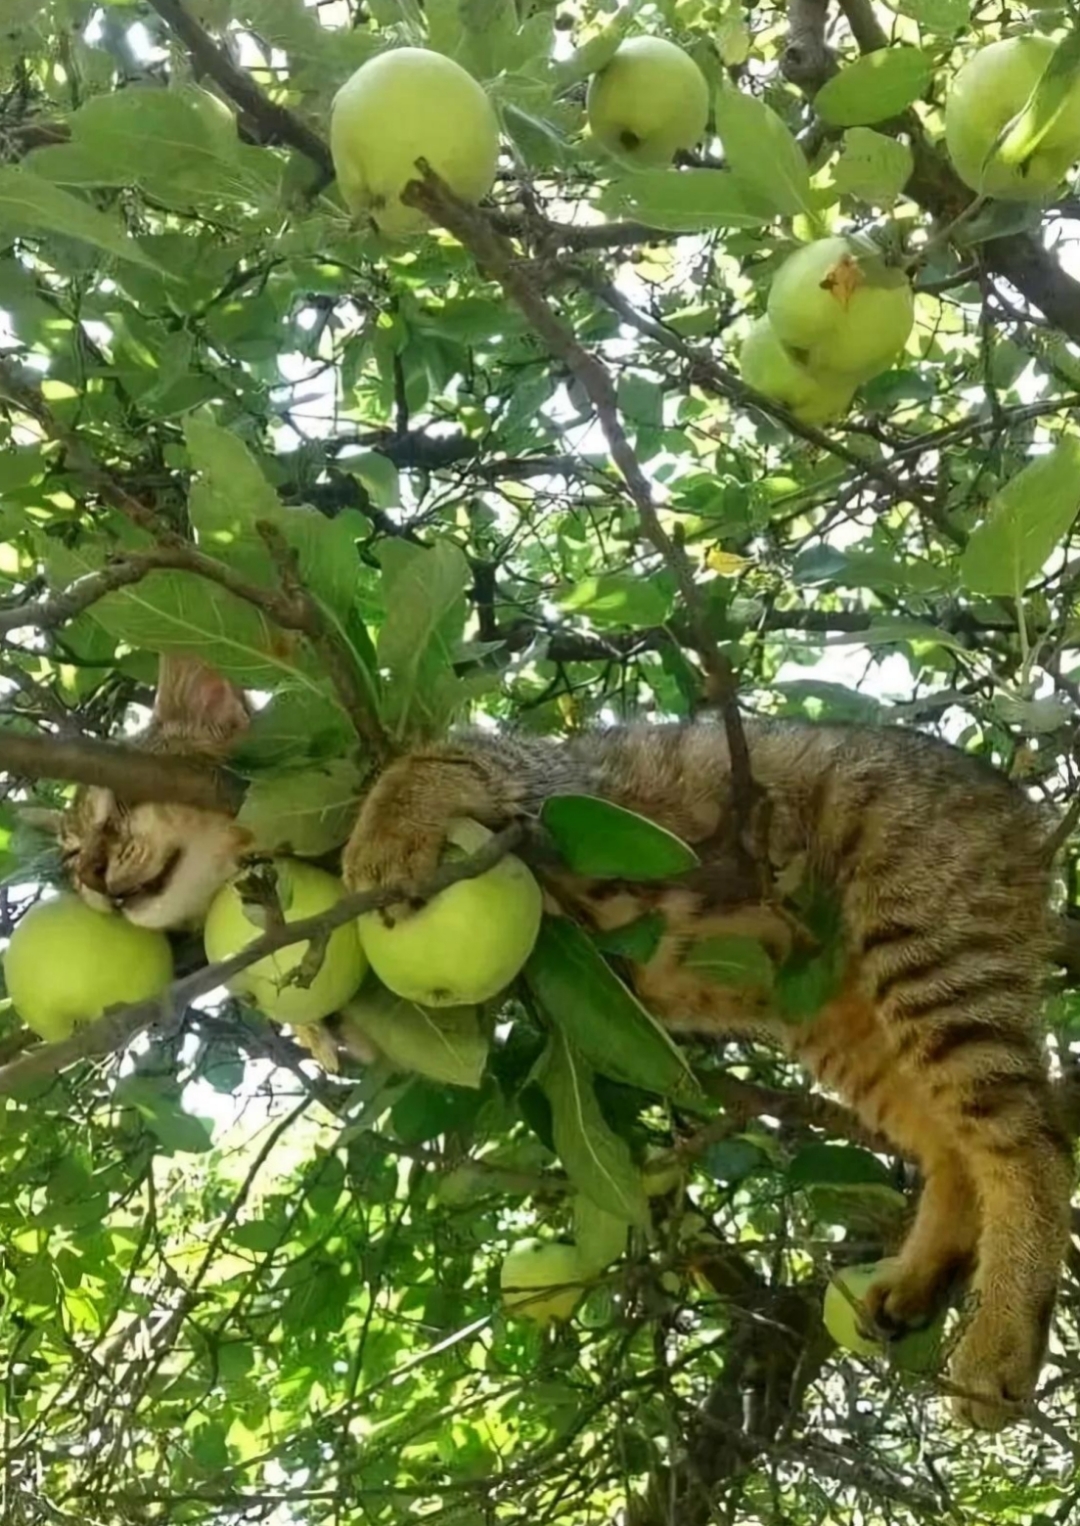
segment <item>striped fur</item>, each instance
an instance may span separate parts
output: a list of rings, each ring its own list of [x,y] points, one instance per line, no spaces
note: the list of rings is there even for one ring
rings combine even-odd
[[[754,895],[724,842],[730,803],[728,752],[721,728],[703,725],[593,733],[563,746],[540,740],[475,737],[418,751],[386,771],[367,799],[344,859],[350,886],[422,883],[435,868],[449,817],[469,814],[493,826],[534,813],[553,792],[597,794],[655,820],[699,847],[703,868],[675,887],[598,886],[557,874],[550,885],[566,907],[603,927],[615,927],[659,906],[667,932],[650,964],[632,970],[640,996],[672,1028],[696,1033],[757,1035],[777,1041],[872,1127],[920,1162],[925,1184],[913,1227],[891,1275],[867,1299],[880,1331],[892,1335],[928,1320],[957,1275],[971,1273],[975,1309],[954,1355],[951,1373],[959,1418],[991,1430],[1007,1422],[1032,1394],[1041,1368],[1059,1272],[1068,1239],[1073,1157],[1049,1081],[1039,1013],[1050,954],[1048,821],[1001,775],[940,742],[906,731],[757,723],[747,727],[754,777],[770,797],[769,855],[782,883],[794,873],[831,887],[840,900],[846,966],[841,992],[812,1021],[790,1026],[771,1012],[763,994],[711,985],[684,965],[693,941],[737,931],[762,938],[779,958],[791,947],[792,921]]]

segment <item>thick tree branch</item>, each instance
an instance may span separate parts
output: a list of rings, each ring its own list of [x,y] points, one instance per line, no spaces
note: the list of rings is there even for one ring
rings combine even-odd
[[[789,28],[787,42],[780,59],[781,71],[789,81],[804,90],[817,91],[837,70],[836,60],[825,40],[829,0],[789,0],[788,7]]]
[[[191,1002],[219,988],[261,958],[289,945],[320,939],[367,912],[417,897],[396,886],[348,895],[326,911],[312,917],[279,924],[230,959],[204,967],[174,982],[163,995],[109,1013],[57,1043],[41,1045],[0,1068],[0,1096],[7,1095],[33,1081],[56,1075],[76,1062],[109,1054],[127,1045],[141,1030],[155,1024],[167,1027],[179,1018]],[[517,823],[494,835],[471,857],[444,865],[421,890],[419,900],[427,900],[454,883],[482,875],[517,845],[525,829]]]
[[[173,756],[153,754],[92,738],[65,739],[31,735],[0,728],[0,771],[28,780],[47,779],[108,788],[127,802],[156,801],[180,803],[231,814],[238,810],[243,798],[244,784],[224,771]]]
[[[200,23],[187,12],[180,0],[148,0],[151,5],[185,46],[198,67],[213,79],[238,107],[258,125],[266,142],[285,144],[298,149],[319,168],[326,183],[334,179],[334,168],[328,147],[319,135],[288,109],[271,100],[246,71],[236,66]]]

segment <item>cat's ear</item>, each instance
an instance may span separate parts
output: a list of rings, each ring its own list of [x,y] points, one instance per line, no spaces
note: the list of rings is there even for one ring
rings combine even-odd
[[[180,737],[227,746],[244,732],[250,724],[251,714],[242,690],[211,667],[196,658],[178,654],[162,654],[159,663],[159,675],[153,713],[153,725],[158,731]]]

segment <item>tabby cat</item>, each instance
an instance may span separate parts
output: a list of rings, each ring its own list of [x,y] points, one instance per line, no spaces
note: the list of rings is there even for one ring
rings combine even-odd
[[[840,991],[813,1020],[793,1026],[770,1012],[763,994],[710,984],[683,963],[693,941],[740,931],[761,938],[779,958],[792,946],[792,921],[762,901],[730,849],[730,762],[723,728],[708,723],[617,729],[566,742],[478,735],[418,750],[384,770],[365,800],[343,862],[348,886],[421,886],[436,867],[450,818],[469,815],[493,827],[534,816],[546,798],[559,792],[592,793],[644,815],[697,846],[701,868],[664,887],[598,882],[542,871],[564,909],[601,929],[623,925],[650,909],[664,914],[666,932],[653,958],[630,971],[640,997],[672,1029],[702,1034],[758,1036],[778,1043],[921,1167],[925,1183],[913,1226],[892,1270],[873,1286],[867,1302],[879,1332],[888,1338],[927,1321],[957,1277],[971,1273],[974,1308],[950,1365],[957,1415],[978,1428],[997,1429],[1032,1395],[1043,1360],[1062,1258],[1068,1245],[1073,1168],[1071,1142],[1056,1111],[1038,1015],[1050,956],[1050,822],[998,773],[944,744],[909,731],[755,722],[745,725],[755,780],[769,799],[768,852],[780,884],[800,879],[830,886],[841,907],[846,964]],[[83,893],[103,894],[144,925],[169,926],[197,916],[244,846],[224,817],[163,806],[128,809],[100,791],[86,791],[65,828],[71,874]],[[166,669],[148,744],[220,756],[244,725],[241,698],[204,668],[189,663]]]

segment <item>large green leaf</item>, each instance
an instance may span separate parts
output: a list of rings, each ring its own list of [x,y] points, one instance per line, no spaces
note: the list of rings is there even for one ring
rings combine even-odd
[[[933,76],[933,59],[919,47],[893,46],[868,53],[844,68],[823,86],[814,99],[815,109],[824,120],[834,126],[850,127],[884,121],[898,114],[924,94]]]
[[[1016,597],[1039,571],[1073,523],[1080,508],[1080,437],[1066,434],[1048,454],[1036,458],[999,490],[981,524],[973,531],[961,558],[960,569],[963,583],[975,593]]]
[[[168,206],[184,206],[206,200],[247,201],[260,194],[269,196],[280,172],[273,155],[241,144],[234,115],[221,99],[194,85],[170,89],[132,84],[120,92],[91,96],[69,119],[71,142],[35,150],[28,160],[35,173],[58,184],[85,186],[139,185]]]
[[[463,690],[452,668],[465,626],[465,590],[470,580],[469,566],[460,550],[448,540],[439,540],[429,550],[397,539],[379,546],[386,614],[377,642],[378,663],[387,672],[385,720],[398,740],[436,735],[443,731],[462,701]]]
[[[643,1227],[649,1223],[648,1202],[639,1172],[634,1165],[628,1145],[613,1132],[601,1113],[594,1089],[592,1068],[561,1031],[554,1033],[538,1069],[538,1078],[551,1106],[555,1148],[575,1187],[600,1209]]]
[[[18,166],[0,165],[0,235],[27,234],[58,234],[87,243],[114,257],[156,270],[156,264],[125,231],[119,220],[100,211],[79,197]]]
[[[601,878],[619,878],[631,880],[657,880],[675,877],[699,865],[697,855],[680,839],[645,818],[603,799],[586,795],[559,795],[550,797],[541,808],[541,821],[555,842],[566,865],[576,873]]]
[[[601,1073],[659,1094],[680,1094],[694,1089],[693,1076],[685,1058],[663,1029],[616,976],[583,931],[567,918],[547,917],[542,924],[537,943],[524,972],[527,985],[545,1015]]]
[[[354,764],[344,759],[258,778],[249,786],[238,819],[253,835],[256,850],[317,857],[341,845],[348,836],[357,815],[363,790],[363,776]]]
[[[771,991],[776,975],[775,967],[766,949],[755,939],[744,936],[718,936],[699,940],[690,945],[682,961],[683,965],[704,979],[720,985]]]
[[[357,511],[345,511],[329,519],[310,506],[284,507],[252,452],[234,432],[222,428],[208,418],[191,416],[185,422],[185,438],[196,475],[189,494],[189,514],[201,548],[242,572],[247,578],[269,588],[281,587],[282,571],[260,525],[272,526],[295,557],[299,579],[351,656],[357,677],[371,713],[378,714],[379,698],[375,653],[360,611],[359,593],[363,580],[356,542],[370,529],[366,520]]]
[[[580,579],[571,590],[562,594],[561,605],[568,613],[587,616],[597,627],[625,626],[651,627],[663,624],[671,611],[672,597],[665,587],[655,580],[619,573]]]
[[[784,121],[765,103],[732,87],[719,90],[715,102],[716,125],[730,170],[754,201],[768,203],[776,214],[788,216],[812,211],[815,205],[806,158]]]
[[[336,758],[343,755],[354,738],[351,729],[333,696],[332,686],[325,681],[322,694],[307,688],[283,688],[255,713],[250,726],[230,759],[232,766],[242,772],[284,767],[312,759]]]
[[[429,1009],[396,996],[370,980],[344,1010],[346,1025],[355,1025],[395,1067],[418,1074],[435,1081],[471,1088],[480,1087],[487,1060],[488,1044],[475,1007]]]
[[[842,154],[833,171],[833,179],[838,190],[879,206],[891,206],[899,196],[911,175],[914,161],[911,149],[905,144],[869,128],[856,126],[845,132]]]
[[[313,654],[304,639],[273,624],[259,608],[195,573],[172,571],[155,571],[137,583],[109,594],[91,606],[91,617],[114,637],[155,652],[197,653],[247,689],[271,689],[284,677],[290,677],[296,686],[324,699],[326,691]],[[51,580],[61,588],[82,574],[99,569],[104,559],[98,549],[72,548],[50,541],[46,558]]]
[[[775,198],[754,188],[753,184],[730,173],[709,169],[688,169],[676,173],[671,170],[644,171],[619,177],[604,188],[600,198],[600,206],[610,216],[636,219],[653,228],[688,232],[718,228],[761,228],[776,216]]]

